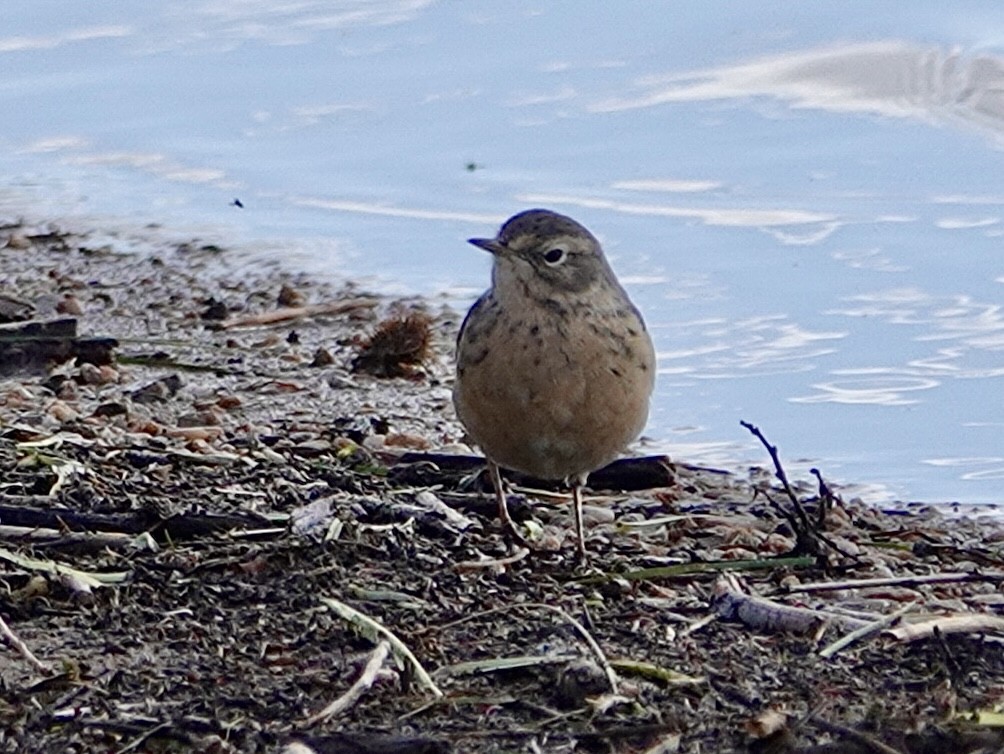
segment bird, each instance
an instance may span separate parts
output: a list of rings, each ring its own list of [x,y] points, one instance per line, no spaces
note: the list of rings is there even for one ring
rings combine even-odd
[[[571,487],[578,557],[587,558],[582,516],[582,488],[589,473],[614,461],[641,432],[647,422],[656,369],[655,349],[642,317],[613,272],[596,237],[575,219],[546,209],[528,209],[505,221],[494,238],[471,238],[469,243],[492,254],[491,285],[469,309],[457,337],[456,369],[452,394],[455,411],[469,438],[484,452],[498,505],[498,515],[508,534],[520,544],[527,544],[509,515],[500,467],[542,479],[561,481]]]

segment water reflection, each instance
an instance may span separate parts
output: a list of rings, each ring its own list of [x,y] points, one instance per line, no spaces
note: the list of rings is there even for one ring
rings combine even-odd
[[[433,4],[433,0],[299,0],[295,2],[278,3],[267,0],[247,0],[235,3],[230,0],[205,0],[198,2],[166,6],[161,22],[163,31],[161,35],[152,35],[146,41],[148,52],[155,52],[182,47],[200,47],[209,43],[217,50],[252,42],[278,46],[305,45],[322,32],[362,26],[384,26],[413,20],[418,13]]]
[[[637,94],[597,101],[591,108],[597,112],[612,112],[678,102],[769,96],[787,101],[790,107],[873,114],[896,118],[913,118],[928,122],[959,121],[998,132],[1004,131],[1004,59],[991,53],[968,56],[960,50],[920,45],[904,41],[884,41],[831,46],[765,57],[746,63],[675,75],[647,77],[636,83]]]
[[[795,403],[815,403],[866,404],[892,406],[912,405],[921,401],[906,397],[906,393],[934,388],[940,384],[938,380],[926,378],[899,376],[892,374],[903,370],[871,368],[856,370],[836,370],[832,373],[856,376],[851,379],[813,384],[818,393],[808,396],[794,397],[789,400]],[[864,377],[859,375],[880,374],[886,372],[889,376]]]
[[[825,313],[857,318],[878,318],[890,324],[918,326],[924,328],[912,337],[917,341],[957,341],[965,347],[953,352],[947,350],[940,355],[947,358],[961,358],[973,350],[998,350],[1004,347],[1004,313],[1000,304],[979,302],[968,295],[933,295],[915,288],[895,288],[847,297],[854,306],[829,310]],[[986,368],[974,366],[971,370],[959,372],[957,376],[983,377],[1004,375],[1004,366]]]
[[[841,250],[833,253],[833,258],[838,261],[845,262],[850,268],[880,272],[903,272],[909,269],[907,265],[897,264],[879,248],[852,250]]]
[[[0,53],[6,53],[43,50],[49,50],[73,43],[126,37],[133,33],[132,27],[123,25],[87,27],[72,29],[57,34],[41,36],[22,36],[0,37]]]
[[[962,469],[978,467],[974,470],[966,471],[960,475],[961,479],[968,481],[982,481],[1004,479],[1004,457],[941,457],[943,458],[926,459],[923,463],[937,467],[946,467]]]
[[[822,342],[840,340],[848,335],[842,331],[813,331],[790,321],[786,314],[753,317],[732,322],[723,318],[655,325],[660,342],[668,330],[668,341],[696,340],[699,344],[689,348],[658,351],[659,374],[688,375],[696,379],[724,379],[806,371],[814,368],[818,359],[836,351],[835,347],[818,345]]]
[[[204,184],[223,189],[239,188],[241,184],[227,177],[226,171],[216,168],[185,165],[166,154],[157,152],[88,151],[90,144],[86,138],[69,136],[48,137],[30,142],[19,151],[24,154],[35,154],[62,153],[61,161],[63,165],[80,166],[93,166],[113,168],[130,168],[167,181],[194,184]]]
[[[724,208],[716,207],[701,208],[654,204],[645,204],[562,194],[521,194],[517,198],[524,203],[535,204],[549,204],[611,210],[628,214],[697,219],[708,225],[767,228],[778,226],[821,225],[820,229],[811,233],[814,237],[821,232],[828,235],[839,226],[834,215],[791,209]]]

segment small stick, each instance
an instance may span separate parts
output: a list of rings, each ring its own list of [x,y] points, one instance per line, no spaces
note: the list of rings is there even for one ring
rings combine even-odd
[[[817,528],[821,530],[825,525],[826,517],[828,513],[834,506],[837,501],[837,498],[825,481],[820,471],[816,468],[810,468],[810,473],[817,478],[818,486],[818,493],[820,502],[817,512]]]
[[[117,750],[116,754],[125,754],[138,748],[161,731],[167,730],[172,726],[167,722],[162,722],[145,731],[135,738],[128,744]]]
[[[584,626],[562,608],[544,603],[528,603],[522,607],[535,607],[555,612],[575,628],[585,641],[592,651],[605,674],[612,694],[619,694],[617,677],[608,659],[600,646]]]
[[[337,314],[358,309],[375,307],[379,303],[377,299],[365,297],[360,297],[321,304],[283,308],[235,318],[218,323],[219,329],[225,330],[243,327],[250,327],[283,323],[292,320],[321,315]]]
[[[404,642],[379,622],[350,606],[334,598],[322,597],[321,602],[333,610],[341,617],[361,630],[369,637],[379,636],[388,641],[396,656],[407,662],[411,667],[418,681],[436,697],[443,697],[443,693],[433,681],[427,672]]]
[[[845,557],[853,557],[836,546],[822,531],[825,515],[822,511],[818,517],[818,525],[812,524],[804,507],[791,486],[781,463],[777,448],[769,442],[758,427],[745,421],[739,423],[757,437],[767,450],[775,467],[775,475],[793,506],[795,513],[789,513],[773,500],[765,490],[761,492],[776,510],[789,522],[796,534],[796,552],[811,553],[822,559],[822,548],[820,542]],[[816,469],[817,476],[821,485],[821,492],[824,488],[832,502],[832,495]],[[821,508],[825,506],[821,503]]]
[[[36,657],[27,646],[9,627],[0,615],[0,634],[13,647],[37,670],[44,673],[49,673],[49,668]]]
[[[853,643],[862,639],[878,633],[907,613],[911,611],[917,606],[918,602],[911,602],[889,615],[884,616],[873,622],[854,630],[833,642],[818,653],[823,659],[828,659]]]
[[[416,634],[431,630],[440,632],[472,620],[510,611],[518,608],[547,610],[558,614],[577,630],[595,655],[608,680],[612,693],[618,693],[618,685],[616,676],[611,665],[602,649],[584,626],[564,610],[556,606],[543,603],[523,603],[495,608],[468,615],[451,622],[435,627],[430,627],[414,632]]]
[[[515,553],[504,558],[488,559],[477,561],[470,561],[472,560],[458,562],[454,567],[457,571],[469,571],[490,568],[503,568],[525,559],[529,555],[530,551],[527,547],[518,547]]]
[[[758,427],[746,421],[740,421],[741,425],[757,437],[768,452],[775,468],[775,476],[780,481],[787,496],[792,503],[803,525],[808,529],[810,524],[807,514],[789,482],[780,460],[777,447],[771,444],[766,438]]]
[[[310,727],[320,721],[329,719],[355,705],[366,690],[372,686],[380,669],[385,661],[390,649],[390,643],[386,640],[381,640],[371,654],[360,676],[344,694],[332,702],[319,712],[305,719],[301,725]]]
[[[790,586],[784,589],[784,593],[812,592],[898,585],[898,586],[975,581],[1004,581],[1004,573],[947,572],[925,575],[918,575],[824,582],[813,582]]]
[[[682,638],[688,636],[693,633],[718,620],[719,616],[715,613],[711,613],[691,623],[679,633],[679,637]]]

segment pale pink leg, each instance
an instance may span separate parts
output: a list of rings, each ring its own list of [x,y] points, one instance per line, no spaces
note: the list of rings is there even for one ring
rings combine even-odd
[[[505,492],[498,465],[489,461],[488,466],[493,485],[495,489],[498,503],[498,514],[501,522],[504,528],[511,537],[521,546],[529,547],[528,543],[520,533],[508,510]]]
[[[572,484],[572,488],[575,530],[577,538],[577,550],[579,559],[584,562],[587,558],[584,530],[582,504],[581,480],[574,480]]]

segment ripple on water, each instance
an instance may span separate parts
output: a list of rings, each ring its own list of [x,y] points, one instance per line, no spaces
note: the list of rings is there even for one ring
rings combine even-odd
[[[940,384],[939,380],[927,377],[891,376],[863,377],[818,383],[811,386],[819,392],[811,395],[794,397],[788,400],[795,403],[817,403],[862,404],[894,406],[911,405],[921,401],[907,397],[908,393],[935,388]]]

